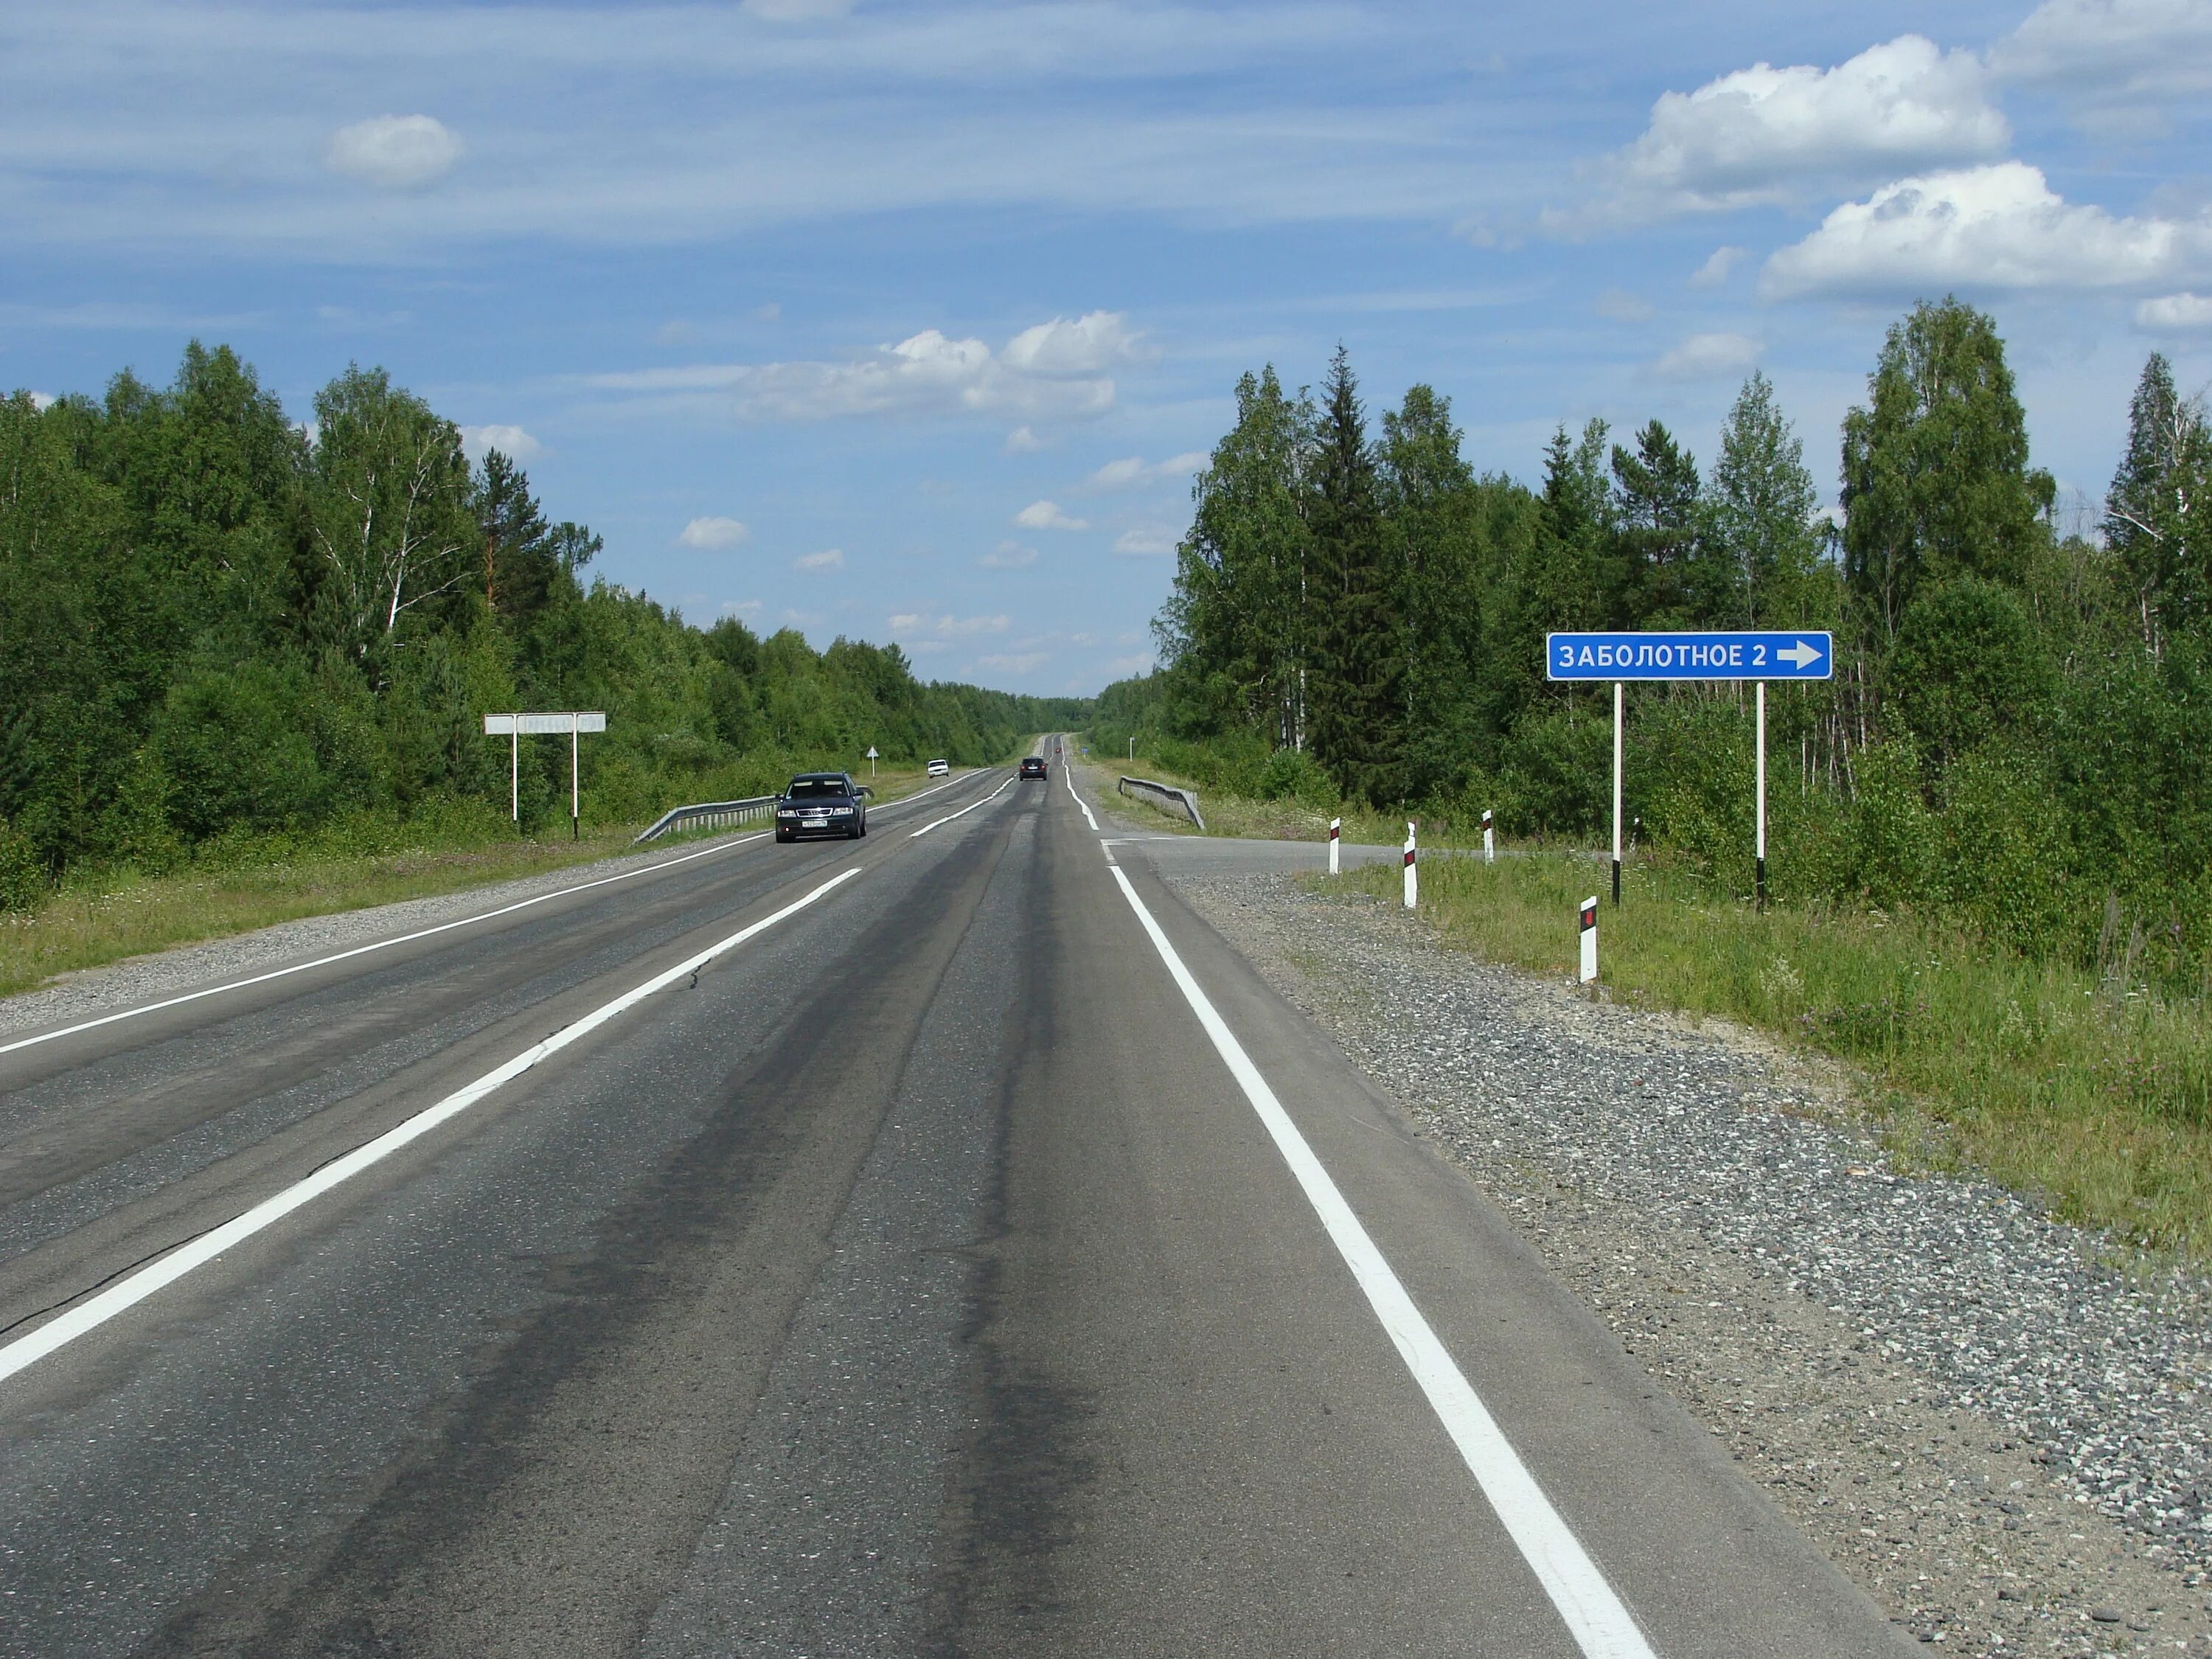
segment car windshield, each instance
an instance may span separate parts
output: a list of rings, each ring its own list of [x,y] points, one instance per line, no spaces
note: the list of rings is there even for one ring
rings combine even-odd
[[[845,797],[848,792],[844,781],[840,777],[802,776],[793,779],[787,792],[787,799],[797,799]]]

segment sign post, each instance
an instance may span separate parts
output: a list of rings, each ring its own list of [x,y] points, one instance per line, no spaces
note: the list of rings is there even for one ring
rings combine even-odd
[[[1328,828],[1328,873],[1333,876],[1340,873],[1340,854],[1341,818],[1331,818]]]
[[[1614,689],[1613,829],[1613,894],[1617,906],[1620,896],[1625,682],[1628,681],[1752,681],[1756,684],[1755,899],[1763,910],[1765,902],[1765,684],[1769,680],[1825,681],[1833,678],[1833,642],[1827,631],[1765,631],[1552,633],[1547,636],[1547,674],[1553,683],[1612,682]]]
[[[1491,809],[1484,809],[1481,817],[1484,855],[1486,865],[1494,863],[1495,850],[1494,846],[1493,816]]]
[[[1416,841],[1416,824],[1409,820],[1403,853],[1404,884],[1403,905],[1408,911],[1416,908],[1418,895]]]
[[[877,776],[876,764],[878,756],[877,750],[872,744],[866,751],[866,758],[870,762],[872,782]]]
[[[1578,984],[1594,985],[1598,976],[1597,935],[1598,899],[1594,894],[1583,901],[1578,908]]]
[[[519,825],[519,737],[525,734],[568,734],[571,739],[572,781],[572,839],[580,838],[580,733],[605,732],[606,717],[603,712],[569,711],[556,713],[489,714],[484,717],[484,732],[488,735],[509,735],[511,742],[511,818]]]

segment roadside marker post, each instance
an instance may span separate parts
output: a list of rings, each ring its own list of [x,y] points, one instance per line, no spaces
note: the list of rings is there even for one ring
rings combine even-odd
[[[1617,907],[1620,899],[1625,683],[1628,681],[1754,681],[1757,729],[1755,769],[1755,901],[1765,908],[1766,842],[1765,687],[1769,680],[1825,681],[1833,678],[1833,640],[1829,631],[1745,631],[1550,633],[1547,641],[1547,676],[1553,683],[1612,682],[1614,692],[1613,805],[1613,899]]]
[[[1491,809],[1484,809],[1481,817],[1484,858],[1486,865],[1494,863],[1495,852],[1494,842],[1493,816]]]
[[[872,744],[866,750],[866,757],[870,763],[872,781],[875,780],[877,774],[877,763],[878,757],[878,750]]]
[[[1593,986],[1598,978],[1597,932],[1598,897],[1593,895],[1582,901],[1578,914],[1579,939],[1578,984]]]
[[[1332,818],[1329,823],[1328,839],[1328,872],[1332,877],[1340,873],[1340,853],[1341,818]]]
[[[1407,837],[1403,850],[1404,883],[1403,902],[1405,908],[1409,910],[1416,908],[1418,896],[1418,881],[1416,852],[1416,823],[1408,820]]]
[[[572,781],[572,839],[580,839],[580,734],[605,731],[605,714],[597,711],[568,711],[557,713],[489,714],[483,717],[485,735],[509,735],[511,742],[511,819],[519,825],[519,737],[525,734],[568,734],[571,739]]]

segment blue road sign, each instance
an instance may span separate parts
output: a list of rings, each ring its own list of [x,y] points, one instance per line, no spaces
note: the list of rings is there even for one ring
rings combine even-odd
[[[1693,680],[1788,681],[1830,679],[1833,671],[1832,637],[1829,632],[1645,632],[1553,633],[1547,635],[1547,677],[1553,681]]]

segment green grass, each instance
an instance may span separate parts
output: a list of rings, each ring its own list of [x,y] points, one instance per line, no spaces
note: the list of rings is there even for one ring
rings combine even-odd
[[[1664,865],[1636,864],[1626,873],[1623,905],[1601,909],[1601,979],[1606,995],[1632,1004],[1735,1021],[1856,1065],[1872,1083],[1871,1103],[1897,1146],[1921,1161],[1981,1170],[2013,1188],[2042,1195],[2064,1218],[2108,1229],[2134,1245],[2212,1262],[2212,1013],[2201,998],[2177,999],[2110,982],[2066,963],[2023,959],[1966,932],[1911,915],[1832,908],[1754,910]],[[1604,864],[1563,854],[1532,854],[1498,860],[1438,860],[1422,868],[1421,908],[1449,942],[1485,957],[1571,982],[1577,947],[1576,903],[1606,885]],[[1360,891],[1396,893],[1400,872],[1387,867],[1350,872],[1340,881]]]
[[[1115,794],[1116,779],[1124,775],[1188,789],[1196,795],[1207,836],[1324,842],[1331,817],[1342,818],[1341,836],[1346,842],[1385,845],[1403,843],[1407,818],[1346,804],[1323,810],[1293,800],[1258,800],[1203,785],[1139,755],[1135,762],[1093,759],[1085,763],[1104,773],[1097,787],[1119,806],[1133,810],[1138,817],[1157,816],[1165,827],[1194,835],[1200,833],[1179,814],[1138,797]],[[1423,845],[1443,846],[1458,844],[1449,828],[1423,821],[1419,838]],[[1474,843],[1480,845],[1479,824],[1474,830]]]
[[[575,842],[556,829],[539,837],[520,838],[500,812],[458,808],[404,824],[374,819],[343,823],[301,838],[276,837],[215,843],[183,868],[155,876],[128,869],[82,871],[31,913],[0,913],[0,996],[30,989],[61,975],[152,952],[234,935],[289,921],[459,891],[629,853],[642,823],[598,827]],[[886,803],[926,781],[920,768],[884,768],[872,787]],[[655,847],[700,837],[668,836]]]

